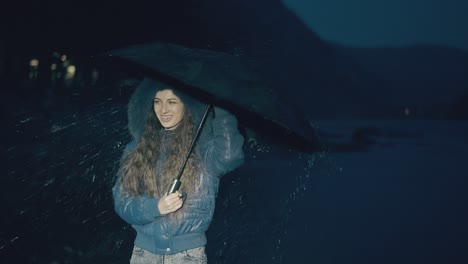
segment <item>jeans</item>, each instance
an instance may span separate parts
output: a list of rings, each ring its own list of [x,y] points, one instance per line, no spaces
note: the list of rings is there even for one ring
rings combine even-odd
[[[130,264],[171,264],[188,263],[207,264],[207,257],[205,251],[205,247],[201,247],[192,249],[169,255],[157,255],[136,246],[134,246],[132,254],[130,261]]]

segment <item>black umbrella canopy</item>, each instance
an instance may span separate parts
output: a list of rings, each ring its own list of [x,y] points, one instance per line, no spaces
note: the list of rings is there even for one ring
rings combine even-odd
[[[253,59],[238,55],[234,55],[216,51],[199,49],[169,43],[153,42],[149,44],[136,45],[110,51],[106,56],[129,62],[136,67],[140,67],[147,74],[171,86],[181,89],[202,101],[223,107],[235,113],[241,122],[260,130],[267,131],[269,135],[280,135],[283,143],[294,145],[308,152],[315,150],[317,145],[315,133],[299,106],[293,104],[293,98],[286,98],[275,86],[273,81],[263,72],[261,63]]]

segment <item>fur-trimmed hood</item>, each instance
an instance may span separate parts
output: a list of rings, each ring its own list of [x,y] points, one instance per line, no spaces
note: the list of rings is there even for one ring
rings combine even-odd
[[[202,118],[202,117],[207,105],[197,100],[183,92],[153,79],[146,77],[142,81],[134,91],[128,103],[128,128],[130,133],[134,140],[138,142],[143,133],[144,127],[147,117],[149,111],[152,111],[154,95],[159,91],[165,89],[171,89],[182,101],[186,109],[192,113],[196,127],[197,127]],[[207,129],[204,129],[204,134],[206,134]]]

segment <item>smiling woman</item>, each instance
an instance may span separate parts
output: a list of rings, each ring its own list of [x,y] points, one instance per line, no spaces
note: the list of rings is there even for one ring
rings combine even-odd
[[[183,171],[184,179],[179,192],[169,193],[167,191],[184,162],[182,153],[188,153],[196,132],[195,125],[201,122],[198,118],[201,104],[179,90],[168,89],[166,85],[146,78],[135,91],[129,103],[129,128],[134,140],[128,144],[123,154],[117,180],[113,189],[115,210],[119,216],[134,228],[137,233],[130,263],[206,263],[205,244],[207,243],[205,234],[213,216],[220,177],[243,164],[243,137],[238,131],[237,120],[233,115],[218,107],[214,107],[214,117],[210,118],[203,137],[200,138]]]

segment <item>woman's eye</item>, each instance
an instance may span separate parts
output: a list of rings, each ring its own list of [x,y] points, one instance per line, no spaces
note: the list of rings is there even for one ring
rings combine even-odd
[[[168,101],[170,102],[168,103],[173,105],[177,103],[178,102],[172,101]]]
[[[155,104],[159,104],[161,102],[159,100],[155,100],[154,103]]]

